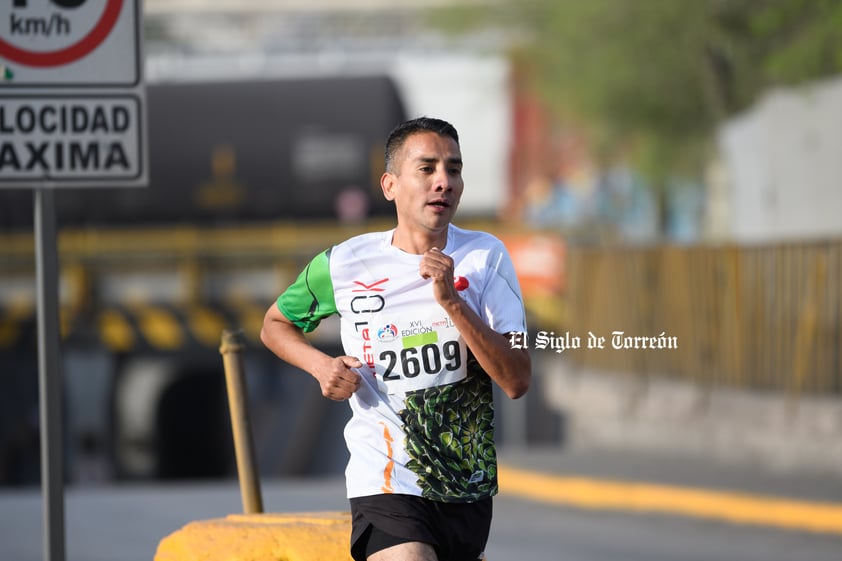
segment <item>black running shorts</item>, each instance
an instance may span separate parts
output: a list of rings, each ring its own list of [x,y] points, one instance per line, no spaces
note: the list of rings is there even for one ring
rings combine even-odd
[[[356,561],[363,561],[374,552],[405,542],[424,542],[433,546],[440,561],[475,561],[482,558],[490,530],[492,514],[492,498],[470,503],[443,503],[415,496],[396,494],[384,494],[350,499],[352,523],[351,554]]]

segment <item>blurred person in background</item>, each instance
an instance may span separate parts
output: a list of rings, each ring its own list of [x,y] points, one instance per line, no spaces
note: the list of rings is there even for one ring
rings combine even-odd
[[[424,117],[399,124],[388,137],[381,186],[386,199],[395,203],[398,224],[392,230],[359,235],[319,253],[267,311],[261,335],[263,343],[280,358],[314,376],[326,398],[349,402],[353,414],[344,431],[350,457],[345,474],[352,515],[351,553],[355,560],[464,561],[483,558],[492,516],[492,497],[498,492],[492,387],[496,382],[508,397],[517,399],[527,391],[532,374],[528,352],[509,343],[513,333],[526,334],[523,302],[513,265],[503,244],[490,234],[462,229],[451,224],[463,191],[462,160],[457,130],[446,121]],[[332,357],[313,347],[303,333],[314,330],[322,319],[338,313],[345,356]]]

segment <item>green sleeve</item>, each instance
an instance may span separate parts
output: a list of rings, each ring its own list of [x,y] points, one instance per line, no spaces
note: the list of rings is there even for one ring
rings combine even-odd
[[[337,312],[329,264],[330,250],[326,250],[315,257],[300,274],[296,280],[277,300],[277,305],[280,311],[292,322],[306,332],[311,332],[318,326],[321,320]]]

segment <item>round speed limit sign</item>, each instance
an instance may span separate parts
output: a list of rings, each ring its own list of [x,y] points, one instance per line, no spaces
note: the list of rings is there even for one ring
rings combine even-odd
[[[139,80],[139,61],[138,0],[7,0],[0,5],[0,87],[43,85],[132,85]]]

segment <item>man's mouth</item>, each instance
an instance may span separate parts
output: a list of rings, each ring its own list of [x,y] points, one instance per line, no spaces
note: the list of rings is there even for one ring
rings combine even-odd
[[[433,207],[444,209],[444,208],[448,208],[452,205],[447,201],[442,199],[436,199],[438,200],[434,200],[427,203],[429,206],[435,206]]]

